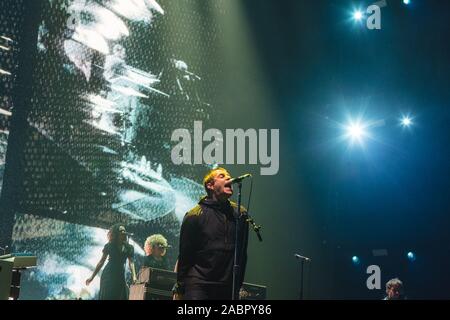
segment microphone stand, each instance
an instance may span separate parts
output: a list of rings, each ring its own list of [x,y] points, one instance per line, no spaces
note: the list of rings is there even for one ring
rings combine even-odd
[[[239,223],[241,216],[241,200],[242,182],[238,182],[238,213],[236,218],[235,216],[235,239],[234,258],[233,275],[232,296],[232,300],[238,300],[239,296],[238,295],[238,290],[239,290],[236,286],[237,277],[239,269],[238,260],[238,243],[239,227]]]
[[[303,294],[304,296],[304,288],[303,290],[304,284],[304,262],[307,261],[307,262],[311,261],[311,259],[298,254],[293,255],[298,259],[300,259],[300,267],[301,265],[300,274],[301,277],[300,282],[300,289],[299,300],[303,300],[304,299]]]
[[[232,300],[239,300],[239,289],[236,285],[237,277],[240,266],[238,264],[238,257],[239,223],[241,216],[241,201],[242,181],[237,182],[238,186],[238,213],[235,219],[236,226],[235,229],[235,241],[234,258],[233,275],[232,296]],[[261,225],[257,225],[252,217],[247,213],[246,216],[247,216],[246,221],[252,225],[253,229],[256,233],[259,240],[261,242],[263,241],[260,233]]]
[[[6,255],[6,250],[10,247],[6,246],[4,247],[0,247],[0,250],[3,250],[3,255]]]

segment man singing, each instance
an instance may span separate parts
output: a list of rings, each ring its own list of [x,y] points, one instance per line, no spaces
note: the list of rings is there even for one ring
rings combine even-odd
[[[203,179],[203,184],[207,194],[196,206],[185,215],[181,228],[178,267],[177,284],[174,289],[176,297],[188,300],[223,300],[232,298],[233,274],[236,230],[236,220],[238,224],[238,247],[237,264],[239,268],[236,274],[236,291],[239,291],[244,279],[247,258],[248,226],[245,209],[241,206],[241,216],[238,217],[238,205],[229,200],[233,193],[230,174],[223,168],[218,168],[210,171]]]

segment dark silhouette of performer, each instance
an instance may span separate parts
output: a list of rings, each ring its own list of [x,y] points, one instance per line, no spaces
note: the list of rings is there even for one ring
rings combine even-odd
[[[86,285],[89,285],[103,266],[105,261],[109,257],[108,263],[102,273],[100,283],[99,300],[127,300],[129,295],[129,290],[125,278],[125,263],[127,259],[131,270],[133,283],[136,282],[136,274],[133,260],[134,248],[127,241],[127,235],[125,227],[119,223],[111,227],[108,233],[109,242],[103,247],[103,255],[90,278],[86,280]]]
[[[236,231],[236,219],[239,224],[238,259],[237,263],[240,267],[237,273],[237,291],[242,285],[245,272],[247,258],[248,226],[246,219],[246,210],[241,208],[241,217],[237,217],[237,205],[228,200],[234,192],[230,183],[231,178],[228,172],[222,168],[217,168],[209,172],[204,178],[203,182],[207,195],[201,199],[199,203],[185,215],[181,228],[180,238],[179,257],[177,265],[177,283],[174,288],[174,299],[199,300],[223,300],[232,298],[234,256]]]

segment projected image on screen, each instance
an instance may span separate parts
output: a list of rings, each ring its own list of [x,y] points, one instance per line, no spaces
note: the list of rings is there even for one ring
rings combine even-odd
[[[137,270],[141,264],[144,253],[142,249],[146,237],[156,233],[164,234],[172,248],[166,253],[171,270],[176,262],[180,222],[186,211],[193,207],[203,193],[203,186],[198,183],[207,167],[199,166],[181,169],[171,163],[171,134],[175,128],[192,127],[193,120],[210,121],[215,108],[207,97],[207,92],[214,91],[211,82],[205,81],[202,66],[203,57],[188,50],[197,47],[206,54],[214,49],[183,26],[188,22],[193,25],[200,21],[199,14],[188,10],[178,2],[147,0],[86,0],[48,1],[44,7],[44,17],[39,29],[37,48],[38,55],[33,77],[33,91],[28,119],[29,125],[24,155],[24,190],[19,209],[16,215],[13,236],[14,251],[32,253],[38,255],[38,267],[27,273],[23,282],[21,299],[95,298],[99,287],[99,276],[88,288],[84,283],[95,268],[107,239],[107,229],[120,221],[132,235],[129,241],[134,246]],[[201,25],[203,32],[214,32],[213,26]]]
[[[0,36],[0,193],[3,185],[3,178],[5,166],[7,146],[10,130],[10,126],[13,109],[12,97],[18,62],[19,46],[18,48],[19,36],[19,27],[23,21],[21,14],[23,10],[23,4],[21,0],[14,2],[1,2],[0,5]]]

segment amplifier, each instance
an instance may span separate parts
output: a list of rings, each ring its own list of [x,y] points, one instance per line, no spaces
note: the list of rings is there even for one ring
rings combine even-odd
[[[145,267],[140,270],[138,277],[138,283],[130,286],[130,291],[129,300],[172,300],[172,289],[177,280],[177,274],[171,271],[154,268]]]
[[[172,300],[172,290],[177,280],[177,274],[174,272],[166,270],[145,267],[140,270],[138,277],[138,283],[130,286],[130,291],[129,300]],[[240,294],[240,300],[266,300],[267,287],[259,285],[247,283],[244,282]]]
[[[130,286],[129,300],[172,300],[172,290],[164,290],[153,288],[147,283],[143,283],[141,284],[134,284]]]

